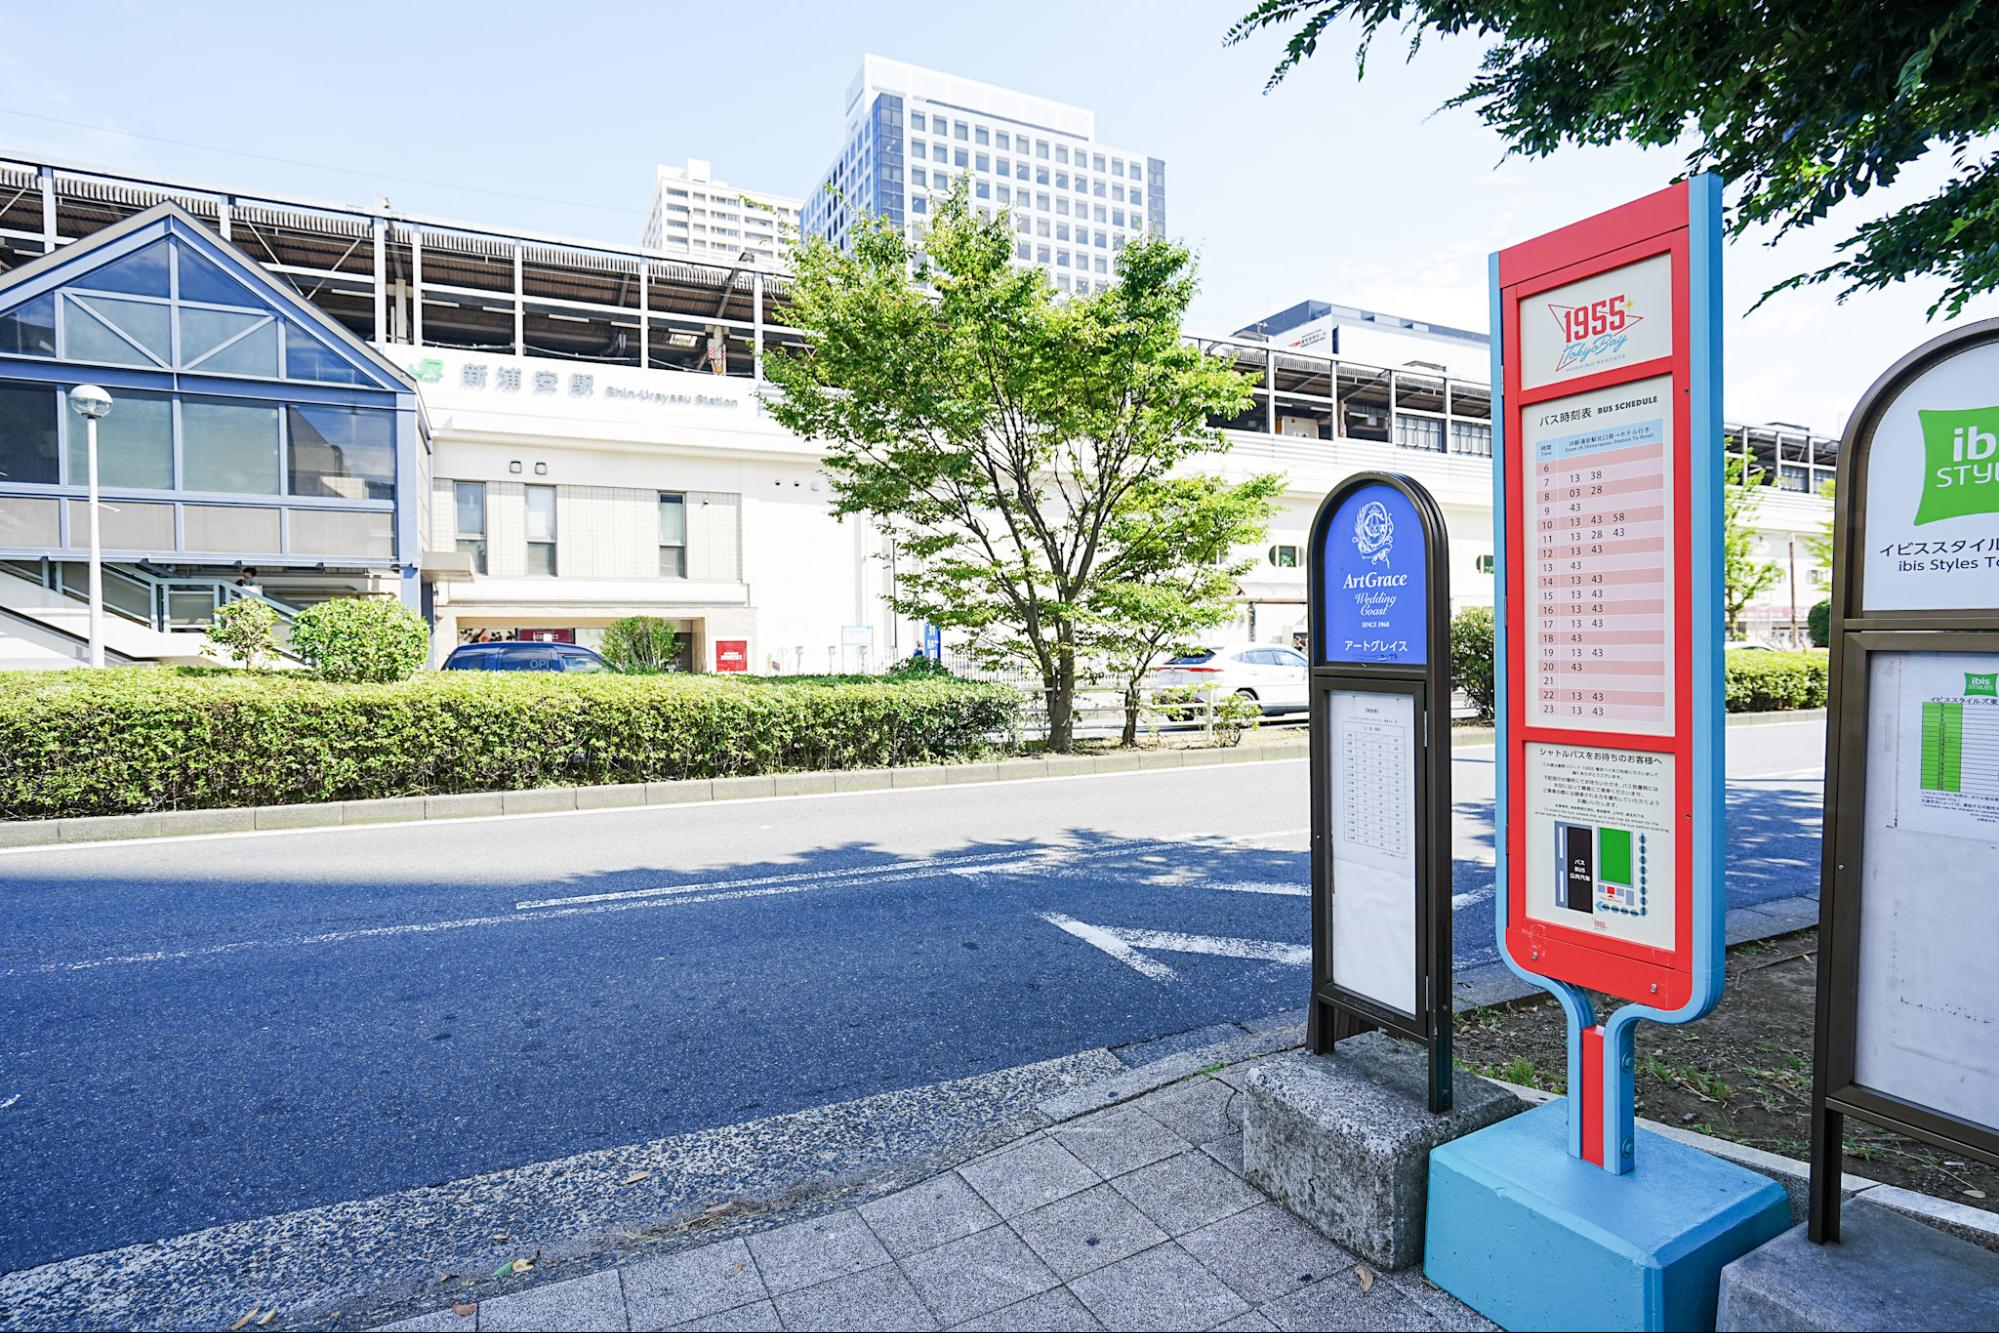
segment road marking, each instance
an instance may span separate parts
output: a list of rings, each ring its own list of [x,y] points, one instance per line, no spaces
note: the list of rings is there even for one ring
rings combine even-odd
[[[1483,901],[1493,896],[1494,890],[1490,887],[1453,895],[1451,902],[1453,910],[1462,909]]]
[[[9,1097],[4,1101],[0,1101],[0,1110],[4,1110],[9,1108],[20,1101],[22,1094],[17,1093]]]
[[[1286,965],[1304,966],[1312,957],[1309,946],[1277,942],[1094,925],[1056,913],[1042,913],[1041,919],[1098,949],[1152,980],[1170,981],[1177,975],[1169,965],[1146,956],[1141,950],[1190,953],[1274,962]]]

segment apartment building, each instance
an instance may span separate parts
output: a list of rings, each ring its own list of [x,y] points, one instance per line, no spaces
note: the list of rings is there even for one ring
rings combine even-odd
[[[724,262],[744,257],[766,266],[775,265],[799,233],[801,201],[788,196],[742,189],[714,179],[710,162],[692,158],[683,166],[658,166],[654,194],[644,236],[645,248],[663,253]]]

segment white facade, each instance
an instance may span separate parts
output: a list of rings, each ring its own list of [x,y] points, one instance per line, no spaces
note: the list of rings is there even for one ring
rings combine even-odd
[[[1017,228],[1015,263],[1044,269],[1060,291],[1091,291],[1109,285],[1117,252],[1138,234],[1165,234],[1165,164],[1161,159],[1098,141],[1093,111],[868,54],[849,95],[841,152],[802,211],[803,230],[844,246],[857,213],[873,213],[904,227],[919,246],[932,211],[962,181],[974,207],[988,213],[1008,213]]]
[[[755,262],[768,266],[777,263],[798,233],[801,201],[792,197],[742,189],[714,179],[710,162],[692,158],[685,166],[659,165],[644,241],[649,250],[715,261],[732,261],[747,252]]]

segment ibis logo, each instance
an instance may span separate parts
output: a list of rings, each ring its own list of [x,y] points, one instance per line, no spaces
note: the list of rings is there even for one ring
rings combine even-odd
[[[1967,698],[1980,696],[1999,698],[1999,673],[1967,673],[1965,675],[1964,694]]]
[[[1976,409],[1952,410],[1918,410],[1924,441],[1924,480],[1919,505],[1913,521],[1916,525],[1978,514],[1999,513],[1999,406]]]
[[[1645,318],[1635,312],[1630,295],[1622,293],[1579,305],[1548,304],[1548,311],[1561,328],[1564,346],[1555,368],[1558,373],[1578,364],[1615,364],[1629,339],[1631,329]]]

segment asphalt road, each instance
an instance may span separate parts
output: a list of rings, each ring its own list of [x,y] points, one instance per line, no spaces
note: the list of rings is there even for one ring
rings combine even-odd
[[[239,1219],[347,1200],[1182,1032],[1298,1007],[1306,979],[1306,767],[1293,761],[1076,779],[0,853],[0,1219],[0,1273]],[[1820,728],[1806,723],[1731,730],[1731,904],[1751,903],[1815,889]],[[1455,769],[1459,974],[1491,970],[1491,747],[1462,750]]]

